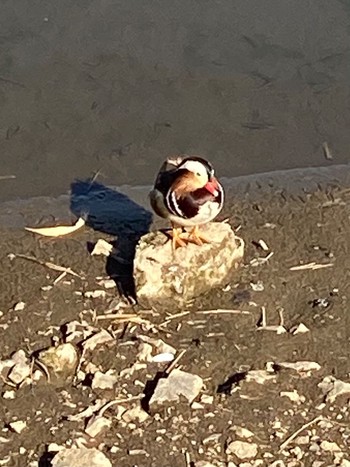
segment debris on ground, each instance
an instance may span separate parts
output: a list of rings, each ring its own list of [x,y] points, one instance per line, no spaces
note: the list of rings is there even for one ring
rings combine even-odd
[[[232,270],[243,257],[244,243],[242,239],[236,236],[228,223],[213,223],[203,227],[203,233],[216,241],[204,244],[200,249],[196,245],[189,243],[185,248],[179,248],[173,253],[170,243],[162,232],[150,233],[141,238],[138,245],[134,262],[134,272],[139,298],[150,302],[170,299],[175,304],[180,305],[197,296],[224,282]]]
[[[76,447],[67,448],[60,451],[56,454],[51,462],[52,467],[112,467],[112,464],[105,454],[101,452],[96,448]]]
[[[190,404],[197,397],[201,390],[203,385],[203,379],[197,375],[191,374],[178,369],[174,369],[167,378],[160,378],[153,394],[149,402],[150,407],[154,407],[161,404],[172,402],[178,402],[182,395]]]
[[[244,441],[236,440],[229,443],[226,450],[226,453],[235,455],[239,460],[250,459],[255,458],[258,452],[258,448],[257,444]]]
[[[326,402],[330,402],[331,403],[335,401],[338,396],[345,395],[350,395],[350,384],[342,381],[332,376],[327,376],[317,385],[321,389],[325,397]]]

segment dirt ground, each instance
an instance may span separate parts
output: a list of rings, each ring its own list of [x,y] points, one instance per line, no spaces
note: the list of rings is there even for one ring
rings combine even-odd
[[[105,257],[91,257],[86,244],[101,238],[112,240],[113,236],[85,228],[64,239],[45,240],[23,231],[1,231],[1,276],[0,359],[4,360],[21,348],[29,358],[41,350],[66,339],[66,324],[75,320],[93,326],[95,332],[102,328],[109,330],[115,338],[111,346],[100,345],[85,358],[103,371],[114,368],[120,376],[113,390],[92,389],[88,379],[82,382],[69,379],[47,381],[46,377],[23,387],[14,387],[4,375],[0,384],[0,452],[1,464],[10,467],[38,466],[48,467],[53,454],[46,451],[50,443],[69,446],[79,439],[102,450],[114,466],[165,467],[200,466],[200,460],[215,466],[270,466],[315,466],[348,465],[350,408],[348,395],[339,396],[335,401],[324,403],[324,395],[318,385],[327,375],[349,382],[349,322],[350,270],[348,258],[350,244],[348,191],[335,187],[300,196],[272,193],[255,201],[229,198],[221,218],[229,217],[231,225],[239,230],[247,245],[244,262],[226,285],[198,298],[183,311],[164,307],[145,311],[140,304],[119,309],[119,313],[137,314],[145,319],[144,324],[126,323],[118,324],[108,320],[96,321],[96,317],[117,308],[120,301],[115,288],[105,289],[105,297],[87,299],[86,292],[104,288],[97,283],[107,275]],[[187,349],[179,364],[182,369],[200,376],[205,384],[195,406],[188,403],[172,404],[150,414],[144,421],[124,421],[120,412],[133,406],[132,401],[110,407],[104,414],[113,424],[102,436],[91,440],[84,432],[87,418],[72,422],[67,418],[91,406],[98,398],[107,401],[146,394],[158,373],[165,369],[165,364],[150,363],[130,374],[127,370],[136,362],[140,334],[160,338],[180,351]],[[260,384],[247,379],[250,370],[264,370],[267,362],[313,361],[320,365],[320,370],[301,372],[277,367],[273,380]],[[258,445],[254,459],[241,460],[228,452],[227,446],[233,441],[241,439],[237,426],[249,429],[253,434],[247,442]],[[13,258],[16,253],[70,267],[84,279],[68,275],[53,286],[59,273],[19,257]],[[286,333],[258,329],[262,307],[266,309],[267,325],[279,325],[279,313],[283,315]],[[248,314],[219,314],[197,315],[196,311],[217,309],[242,310]],[[281,444],[298,429],[319,416],[324,418],[318,419],[280,450]],[[20,434],[12,431],[9,424],[17,420],[27,421],[27,426]],[[318,269],[290,270],[294,266],[311,263],[333,266]],[[308,332],[295,335],[289,330],[301,323],[308,327]],[[256,244],[261,239],[268,245],[268,251],[264,251]],[[24,309],[15,311],[15,303],[25,302]],[[255,261],[266,256],[273,251],[268,261]],[[11,391],[14,398],[3,397]]]

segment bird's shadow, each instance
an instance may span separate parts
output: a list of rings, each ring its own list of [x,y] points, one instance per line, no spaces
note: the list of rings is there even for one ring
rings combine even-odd
[[[78,217],[84,217],[87,225],[95,230],[116,237],[112,242],[113,247],[113,253],[107,257],[106,272],[115,282],[121,296],[125,297],[130,301],[138,302],[133,272],[133,263],[137,244],[141,236],[148,232],[152,223],[152,213],[138,204],[122,193],[95,181],[87,180],[75,180],[71,186],[71,194],[70,207],[72,212]],[[94,244],[90,243],[87,248],[91,251]]]

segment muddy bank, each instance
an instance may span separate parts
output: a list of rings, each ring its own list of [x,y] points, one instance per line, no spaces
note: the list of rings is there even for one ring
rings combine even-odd
[[[347,1],[312,0],[295,2],[276,0],[257,1],[221,0],[217,2],[151,1],[146,4],[140,0],[122,1],[48,2],[40,0],[30,3],[8,0],[2,2],[0,50],[0,102],[1,176],[14,174],[16,179],[0,182],[0,200],[59,194],[67,191],[71,180],[101,170],[107,185],[149,184],[165,156],[174,153],[199,153],[212,160],[219,173],[230,177],[259,172],[299,167],[348,163],[350,112],[348,102],[350,76],[349,43],[350,8]],[[324,141],[328,142],[334,160],[326,160],[322,147]]]
[[[106,261],[101,257],[90,257],[86,244],[102,237],[111,240],[115,235],[86,228],[65,239],[40,240],[22,230],[2,228],[0,260],[2,264],[0,290],[2,315],[0,319],[1,361],[20,348],[29,356],[56,341],[65,340],[67,323],[76,320],[94,326],[95,330],[108,329],[114,337],[113,346],[96,348],[81,368],[91,362],[102,371],[113,369],[120,375],[114,389],[110,392],[92,389],[88,379],[83,383],[64,382],[58,386],[44,379],[19,389],[11,387],[6,379],[0,383],[2,397],[6,391],[14,391],[14,399],[2,398],[0,408],[2,436],[0,448],[8,466],[33,465],[47,466],[50,455],[45,455],[46,446],[53,441],[64,446],[78,439],[100,448],[114,465],[183,466],[188,458],[193,465],[203,460],[219,467],[226,467],[229,461],[243,463],[227,449],[233,441],[242,439],[236,427],[245,427],[252,432],[247,442],[256,445],[249,465],[269,466],[278,460],[291,467],[303,464],[309,466],[320,459],[331,466],[347,456],[349,434],[349,408],[346,395],[324,404],[324,395],[319,385],[328,374],[347,382],[350,369],[346,351],[350,335],[349,320],[349,191],[327,172],[320,186],[291,183],[292,189],[260,181],[252,190],[262,195],[240,196],[230,191],[222,218],[228,217],[232,226],[238,228],[247,245],[244,263],[227,284],[200,297],[187,307],[184,314],[171,318],[175,310],[160,308],[144,314],[142,306],[122,308],[119,312],[143,316],[145,323],[115,323],[107,319],[96,321],[96,317],[116,308],[119,301],[115,289],[104,289],[102,280],[107,278]],[[113,427],[101,438],[91,440],[84,432],[86,420],[70,421],[66,417],[76,414],[102,397],[107,400],[142,395],[163,367],[150,363],[127,376],[137,357],[140,334],[163,339],[178,351],[187,350],[180,363],[183,370],[199,375],[205,381],[201,396],[208,395],[201,408],[184,403],[148,416],[142,421],[125,421],[116,406],[105,412]],[[260,384],[246,380],[248,371],[264,369],[267,362],[292,362],[311,361],[319,363],[319,369],[301,374],[292,370],[279,370],[270,381]],[[58,273],[26,260],[12,257],[10,253],[23,254],[70,267],[83,278],[67,277],[54,286]],[[279,334],[270,330],[259,330],[262,307],[266,310],[268,325],[278,325],[282,316],[285,333]],[[215,314],[197,315],[198,310],[233,309],[248,313],[225,315]],[[8,424],[16,420],[26,420],[28,428],[19,434],[7,430]],[[294,432],[308,422],[314,423],[302,431],[297,439],[282,445]],[[290,270],[295,266],[311,263],[323,265],[320,269]],[[289,330],[302,322],[309,332],[295,335]],[[102,289],[106,292],[97,299],[85,292]],[[300,174],[290,173],[285,178],[291,182],[302,179]],[[256,245],[261,238],[268,246],[267,253]],[[25,301],[25,309],[14,309],[14,304]],[[337,175],[347,177],[342,169]]]

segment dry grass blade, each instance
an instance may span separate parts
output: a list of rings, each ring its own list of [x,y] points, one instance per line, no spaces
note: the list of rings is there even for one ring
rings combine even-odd
[[[189,455],[188,451],[185,451],[184,455],[185,457],[186,467],[191,467],[192,463],[191,462],[190,453]]]
[[[333,267],[333,263],[320,264],[318,263],[312,262],[310,263],[304,264],[296,266],[291,267],[290,270],[292,271],[311,270],[309,269],[314,270],[326,268]]]
[[[284,441],[280,446],[279,452],[285,449],[290,443],[292,441],[303,431],[307,428],[320,421],[324,420],[324,417],[322,416],[318,416],[306,424],[305,424],[297,430]]]
[[[173,315],[167,316],[163,322],[159,324],[159,327],[167,326],[172,320],[180,318],[184,316],[186,316],[191,313],[189,311],[185,311],[185,312],[178,313]]]
[[[44,373],[47,379],[48,383],[52,382],[51,381],[51,379],[49,371],[45,365],[39,360],[38,359],[34,359],[33,361],[35,365],[37,365]]]
[[[4,176],[0,176],[0,180],[14,179],[17,177],[14,175],[2,175]]]
[[[165,373],[169,375],[171,372],[182,358],[187,351],[187,349],[183,349],[179,354],[168,367],[165,371]]]
[[[246,310],[230,309],[218,309],[214,310],[201,310],[194,312],[198,314],[209,315],[230,314],[250,314],[252,313]]]
[[[15,257],[31,261],[45,267],[58,272],[64,273],[83,279],[82,277],[71,269],[66,267],[57,265],[53,263],[49,262],[42,261],[34,257],[21,254],[16,254]]]
[[[257,330],[260,331],[262,330],[275,332],[278,334],[282,334],[287,332],[287,331],[284,326],[284,321],[283,310],[279,308],[278,312],[280,320],[280,324],[278,325],[267,325],[266,309],[263,305],[261,308],[261,312],[260,325],[258,325]]]
[[[85,225],[85,221],[83,218],[79,218],[75,224],[73,225],[58,226],[38,228],[32,228],[26,227],[25,230],[34,233],[44,236],[51,237],[58,237],[62,236],[67,235],[74,232],[79,229]]]
[[[117,399],[110,401],[103,406],[101,408],[98,412],[98,416],[100,416],[102,417],[107,410],[114,405],[120,404],[124,404],[132,402],[138,400],[142,399],[145,396],[142,394],[140,395],[128,398],[121,399]]]
[[[333,156],[330,150],[329,146],[327,142],[324,142],[322,145],[323,150],[325,158],[328,160],[333,160]]]

